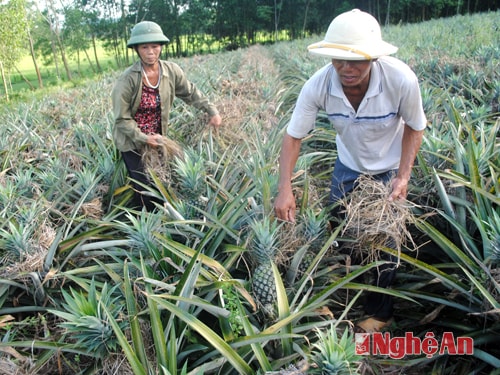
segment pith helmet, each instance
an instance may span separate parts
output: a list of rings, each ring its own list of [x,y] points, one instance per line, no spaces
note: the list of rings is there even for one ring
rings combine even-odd
[[[358,9],[352,10],[338,15],[330,24],[323,41],[312,44],[308,46],[308,50],[311,54],[343,60],[370,60],[378,57],[392,54],[396,52],[398,48],[382,40],[380,26],[376,19],[371,15]]]
[[[167,44],[170,40],[164,35],[160,26],[154,22],[150,21],[142,21],[135,25],[132,29],[130,38],[126,46],[130,48],[140,44],[153,43]]]

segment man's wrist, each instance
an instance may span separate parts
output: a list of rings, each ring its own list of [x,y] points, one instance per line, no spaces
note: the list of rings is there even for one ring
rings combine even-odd
[[[279,183],[278,186],[278,192],[288,191],[292,191],[292,186],[291,181],[290,181],[283,183]]]

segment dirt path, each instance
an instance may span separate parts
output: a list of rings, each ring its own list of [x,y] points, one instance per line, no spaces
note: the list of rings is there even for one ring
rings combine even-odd
[[[276,94],[279,88],[278,69],[264,47],[257,45],[246,49],[238,72],[229,80],[225,80],[221,82],[222,89],[220,101],[216,103],[226,125],[223,131],[233,133],[237,140],[242,129],[251,124],[258,124],[264,131],[277,124],[278,119],[275,113],[277,98]],[[274,92],[271,96],[266,90]]]

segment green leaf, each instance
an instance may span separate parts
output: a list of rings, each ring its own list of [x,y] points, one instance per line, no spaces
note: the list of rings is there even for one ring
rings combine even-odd
[[[120,345],[135,375],[147,375],[148,373],[147,368],[143,366],[140,360],[137,356],[134,350],[129,343],[125,335],[123,334],[122,329],[108,309],[107,306],[102,305],[102,309],[106,314],[113,329]]]
[[[167,340],[164,333],[164,328],[161,317],[160,310],[156,301],[148,297],[147,300],[149,311],[149,316],[152,334],[155,347],[156,356],[158,361],[158,364],[163,366],[168,367],[168,354],[166,342]],[[149,282],[146,286],[146,291],[149,295],[153,295],[153,290]],[[141,257],[141,262],[143,275],[148,275],[148,272]]]
[[[205,338],[212,346],[220,352],[223,357],[233,365],[235,370],[242,374],[246,374],[251,375],[253,372],[246,362],[240,357],[236,351],[231,348],[225,341],[206,325],[190,313],[180,309],[175,305],[161,298],[151,295],[147,299],[152,299],[169,311],[176,315],[180,319],[199,334]]]
[[[124,267],[123,272],[124,276],[123,283],[124,294],[126,302],[131,331],[132,344],[135,352],[137,354],[140,361],[144,367],[149,367],[149,364],[145,350],[144,342],[144,338],[142,337],[137,308],[136,298],[133,291],[132,284],[130,279],[129,270],[127,262],[124,262]]]
[[[290,315],[290,307],[288,303],[288,299],[285,287],[282,280],[280,272],[274,262],[271,262],[273,271],[275,284],[277,293],[277,299],[278,315],[279,319],[283,319]],[[281,341],[283,350],[283,355],[288,356],[292,354],[292,342],[289,336],[284,336]],[[292,332],[292,327],[291,323],[284,327],[284,333],[290,335]]]

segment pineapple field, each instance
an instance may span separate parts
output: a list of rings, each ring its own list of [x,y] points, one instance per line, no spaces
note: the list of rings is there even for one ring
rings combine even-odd
[[[299,211],[295,224],[275,220],[272,207],[278,184],[278,160],[282,137],[303,82],[328,61],[307,55],[306,46],[319,37],[175,60],[219,108],[224,124],[218,131],[207,127],[204,115],[178,101],[173,108],[168,136],[179,144],[183,151],[168,153],[166,160],[151,154],[147,169],[155,186],[147,191],[160,202],[154,212],[139,211],[131,207],[133,193],[122,161],[111,140],[112,119],[110,93],[119,71],[74,87],[23,95],[25,101],[1,105],[0,228],[0,374],[126,375],[183,374],[499,374],[500,359],[500,11],[383,28],[384,39],[400,47],[396,56],[410,65],[419,77],[428,126],[413,172],[403,230],[408,238],[399,248],[383,247],[378,251],[398,256],[399,268],[393,288],[381,291],[395,297],[395,317],[388,331],[395,338],[409,333],[423,340],[431,335],[438,341],[451,331],[455,337],[473,338],[475,351],[468,355],[456,355],[448,351],[417,354],[396,359],[385,355],[360,356],[355,349],[353,323],[362,316],[362,294],[380,289],[363,282],[363,276],[385,262],[376,258],[355,266],[343,248],[356,243],[357,236],[343,226],[329,227],[328,197],[330,176],[336,156],[335,135],[325,115],[320,114],[314,132],[304,140],[293,181]]]

